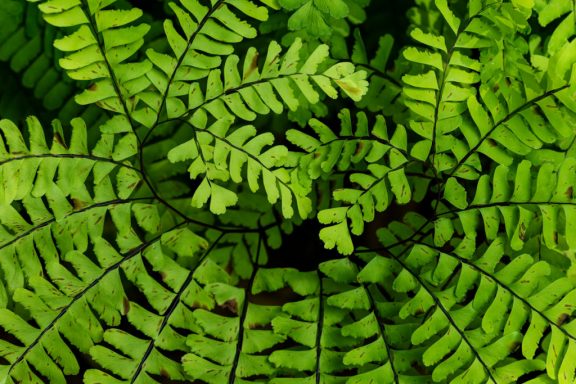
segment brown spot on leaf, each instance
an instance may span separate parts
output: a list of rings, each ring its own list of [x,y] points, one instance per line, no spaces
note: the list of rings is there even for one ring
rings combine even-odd
[[[161,368],[160,371],[160,375],[165,378],[170,379],[170,376],[168,372],[165,368]]]
[[[234,314],[238,314],[238,304],[236,300],[229,300],[222,304],[222,308],[226,309],[232,313]]]
[[[96,83],[94,83],[90,85],[87,89],[90,91],[96,91],[97,89],[98,88]]]
[[[258,67],[258,63],[259,55],[260,54],[256,53],[253,58],[244,76],[245,78],[245,79],[250,77],[250,76]]]
[[[512,343],[509,346],[509,350],[510,352],[514,352],[521,344],[521,342],[516,341]]]
[[[497,145],[496,141],[490,138],[487,139],[487,144],[491,147],[497,147]]]
[[[361,142],[358,142],[355,153],[355,155],[357,155],[362,151],[365,146],[364,142],[360,141]]]
[[[416,361],[414,361],[413,363],[412,361],[411,367],[419,373],[419,374],[424,375],[428,374],[427,370],[425,366]]]
[[[573,187],[571,186],[566,190],[565,194],[569,199],[573,199]]]
[[[565,313],[562,313],[558,318],[556,322],[556,325],[560,326],[565,323],[568,318],[570,317],[569,314]]]
[[[59,144],[65,147],[65,144],[63,139],[59,132],[55,132],[54,135],[54,140]]]
[[[276,63],[279,59],[280,58],[280,54],[278,54],[270,61],[270,65],[272,65]]]
[[[135,189],[142,184],[142,180],[141,179],[133,183],[128,186],[129,189]]]
[[[336,83],[347,93],[352,96],[360,97],[363,93],[363,91],[360,87],[356,87],[346,82],[335,80]]]
[[[129,312],[130,308],[130,302],[128,298],[126,297],[124,297],[123,300],[123,314],[125,315]]]
[[[525,239],[526,231],[526,227],[524,223],[521,223],[519,230],[519,236],[520,240],[524,241]]]
[[[86,206],[84,202],[78,199],[72,199],[72,203],[73,203],[74,210],[80,210]]]

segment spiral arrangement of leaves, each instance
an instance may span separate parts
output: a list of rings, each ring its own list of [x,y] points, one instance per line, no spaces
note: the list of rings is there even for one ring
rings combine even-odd
[[[576,197],[576,6],[573,0],[416,0],[407,11],[409,44],[398,49],[391,34],[372,36],[391,4],[365,0],[27,0],[7,0],[0,6],[0,71],[12,76],[0,96],[0,301],[0,383],[270,383],[377,384],[440,383],[574,383],[576,379]]]

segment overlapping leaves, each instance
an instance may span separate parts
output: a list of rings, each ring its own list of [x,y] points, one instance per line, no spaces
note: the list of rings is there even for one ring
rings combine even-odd
[[[139,22],[142,12],[114,0],[36,0],[46,21],[66,33],[54,45],[66,54],[58,63],[74,79],[92,84],[76,98],[80,104],[95,104],[113,115],[90,136],[84,120],[72,119],[70,130],[54,122],[51,144],[37,119],[28,118],[24,134],[12,121],[0,120],[0,277],[1,377],[4,383],[64,383],[77,374],[87,383],[148,383],[170,381],[197,381],[207,383],[472,383],[572,383],[576,378],[575,288],[573,279],[576,220],[574,208],[575,135],[573,12],[567,1],[445,1],[419,1],[410,13],[412,46],[403,48],[393,70],[389,59],[392,39],[384,36],[374,59],[369,60],[358,32],[350,63],[331,60],[328,46],[293,38],[286,51],[272,41],[262,61],[255,47],[234,55],[235,45],[258,35],[253,22],[267,19],[268,7],[293,9],[292,26],[321,33],[327,22],[353,17],[367,2],[356,0],[304,1],[180,0],[169,5],[175,17],[163,22],[160,41],[143,50],[150,25]],[[325,246],[342,254],[304,271],[288,267],[272,267],[270,249],[280,246],[282,234],[313,214],[325,227],[318,233]],[[311,119],[305,129],[270,129],[258,116],[306,109],[342,91],[360,112],[341,109],[338,129],[329,117]],[[530,27],[532,10],[553,33],[547,40]],[[363,233],[378,226],[378,240]]]

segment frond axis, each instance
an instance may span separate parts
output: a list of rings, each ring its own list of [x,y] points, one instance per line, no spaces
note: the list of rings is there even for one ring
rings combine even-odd
[[[379,313],[373,296],[366,284],[361,284],[369,300],[371,310],[377,320],[379,333],[380,338],[383,340],[386,350],[390,364],[391,369],[393,373],[394,383],[401,384],[398,372],[394,362],[393,351],[388,338],[386,331],[385,324]]]
[[[212,243],[200,258],[195,266],[189,270],[188,274],[185,281],[176,294],[170,305],[163,316],[162,322],[158,330],[157,334],[160,335],[168,323],[171,315],[172,315],[178,304],[182,295],[193,279],[194,272],[210,254],[225,235],[223,231]],[[130,384],[135,383],[142,371],[147,360],[154,349],[155,345],[155,340],[151,339],[146,350],[141,359],[130,381]]]
[[[432,221],[442,216],[446,215],[457,214],[457,213],[483,209],[485,208],[498,207],[521,206],[540,206],[544,205],[553,206],[561,206],[563,205],[576,206],[576,202],[537,202],[517,202],[511,201],[509,202],[496,202],[484,204],[471,205],[466,208],[462,209],[455,209],[440,213],[435,215]]]
[[[402,83],[398,80],[393,77],[389,74],[382,70],[377,68],[372,65],[368,64],[356,64],[357,67],[361,67],[368,70],[372,72],[371,76],[377,76],[382,78],[393,83],[397,86],[402,87]]]
[[[387,251],[386,253],[390,255],[393,259],[416,279],[422,288],[424,288],[433,300],[437,308],[439,308],[447,319],[452,327],[456,330],[462,339],[475,357],[480,363],[484,369],[487,375],[492,382],[497,383],[490,369],[486,364],[476,349],[472,344],[464,332],[455,322],[450,315],[449,311],[444,306],[439,299],[425,283],[422,278],[397,256],[392,253]]]
[[[264,163],[256,156],[246,151],[242,148],[229,142],[226,138],[218,136],[209,130],[201,130],[201,131],[210,135],[216,140],[223,142],[228,146],[238,151],[244,153],[248,157],[262,166],[262,168],[272,172],[270,168],[266,167]],[[205,161],[201,145],[198,141],[196,133],[196,128],[191,125],[188,121],[182,120],[182,122],[192,127],[194,140],[197,147],[200,148],[199,153],[203,162],[206,164],[208,163]],[[285,182],[278,178],[275,178],[277,181],[288,189],[291,189],[289,185]],[[209,179],[206,180],[210,183]]]
[[[96,208],[130,203],[136,201],[149,200],[153,200],[153,197],[142,197],[140,198],[117,199],[96,203],[73,212],[65,216],[62,220],[74,215],[83,213],[92,209]],[[1,250],[11,245],[28,236],[45,227],[56,222],[56,218],[53,218],[39,224],[21,233],[17,236],[4,244],[0,244],[0,250]]]
[[[321,143],[318,147],[322,147],[329,146],[339,141],[347,142],[352,141],[366,141],[377,142],[390,147],[396,150],[410,160],[410,162],[415,163],[420,162],[433,168],[430,163],[417,158],[412,155],[407,151],[391,143],[391,141],[389,140],[382,139],[371,134],[365,137],[353,136],[339,136],[335,139],[325,142]],[[410,164],[406,164],[406,168],[407,166]]]
[[[485,6],[482,10],[472,16],[467,18],[464,23],[461,24],[456,34],[454,41],[447,54],[447,58],[443,65],[443,69],[441,73],[441,79],[438,92],[438,96],[436,100],[436,104],[434,110],[432,133],[431,160],[432,164],[434,164],[434,159],[436,155],[436,132],[438,128],[438,120],[440,109],[440,105],[443,99],[443,94],[446,83],[446,72],[450,64],[453,55],[456,49],[456,45],[462,33],[469,27],[473,20],[481,16],[484,11],[498,3],[494,2]],[[441,193],[445,186],[445,181],[443,181],[435,167],[433,167],[435,177],[439,182],[436,202],[433,210],[436,212],[441,197]]]
[[[128,120],[132,130],[141,147],[141,141],[136,132],[127,104],[122,95],[118,80],[115,74],[103,48],[103,42],[100,35],[97,33],[96,22],[90,11],[89,5],[87,4],[87,0],[80,0],[81,6],[88,21],[88,26],[97,43],[96,44],[101,55],[102,56],[111,80],[115,92],[122,105],[122,109],[124,110],[124,114]]]
[[[25,357],[41,340],[44,335],[48,332],[57,324],[59,319],[66,314],[69,309],[95,286],[106,276],[111,272],[118,269],[126,261],[137,255],[153,244],[161,239],[161,236],[156,236],[124,254],[122,259],[105,269],[101,276],[95,279],[82,290],[75,295],[66,306],[62,308],[58,314],[54,318],[22,352],[11,364],[6,374],[9,378],[12,369],[18,365]],[[180,223],[169,229],[171,230],[175,229],[187,223]]]
[[[282,75],[278,75],[271,78],[261,78],[255,81],[247,82],[236,87],[230,88],[223,91],[222,93],[204,101],[193,109],[186,112],[179,116],[164,120],[159,122],[152,128],[148,132],[143,141],[145,143],[147,138],[148,138],[154,128],[159,125],[176,121],[182,121],[197,111],[202,109],[208,104],[223,97],[240,92],[241,90],[270,82],[271,80],[284,79],[289,79],[300,74],[296,73],[294,74]]]
[[[30,159],[60,158],[69,159],[84,159],[91,160],[97,162],[102,162],[111,163],[121,167],[124,167],[142,174],[142,170],[138,168],[132,166],[124,162],[118,161],[108,158],[91,155],[66,153],[64,154],[52,154],[51,153],[47,154],[28,155],[6,159],[7,160],[0,161],[0,166],[10,163],[14,161],[24,161]]]
[[[387,179],[386,178],[389,174],[399,170],[407,168],[410,164],[411,164],[416,162],[420,160],[412,160],[405,163],[403,164],[388,170],[385,174],[381,177],[376,178],[361,194],[360,196],[362,196],[367,193],[379,183],[383,180]]]
[[[323,281],[319,270],[317,270],[317,275],[319,283],[319,297],[318,320],[318,324],[315,344],[317,349],[316,352],[316,361],[315,378],[316,384],[321,384],[321,376],[320,365],[322,349],[321,343],[322,337],[322,333],[324,325],[324,313],[323,286]]]
[[[471,156],[476,153],[479,148],[486,139],[500,126],[505,123],[517,114],[537,103],[549,97],[570,87],[570,84],[567,84],[560,87],[547,91],[541,95],[537,97],[530,99],[520,106],[511,111],[504,117],[494,124],[494,126],[483,136],[480,139],[476,145],[468,151],[468,153],[460,159],[456,165],[449,174],[447,178],[448,179],[453,176],[456,172],[466,161]],[[443,185],[442,189],[445,187]]]
[[[236,372],[239,364],[244,338],[244,332],[243,327],[248,311],[248,298],[246,294],[239,319],[240,329],[238,333],[238,338],[233,362],[231,366],[230,374],[228,384],[234,384],[236,380]],[[258,244],[254,263],[254,267],[245,291],[247,293],[251,291],[257,274],[261,249],[264,245],[262,231],[258,239]]]
[[[416,236],[420,235],[420,240],[425,238],[434,232],[434,229],[432,228],[424,232],[424,228],[433,222],[433,218],[428,218],[426,222],[421,225],[411,236],[406,239],[400,240],[388,246],[375,248],[356,250],[355,253],[368,253],[375,252],[388,251],[393,248],[407,244],[406,248],[400,252],[401,255],[407,252],[410,248],[410,246],[414,244]],[[410,242],[413,244],[409,244]]]
[[[576,341],[576,336],[569,333],[560,325],[558,325],[556,321],[554,321],[544,314],[543,311],[537,309],[533,306],[524,298],[520,296],[505,284],[496,277],[494,275],[490,274],[470,261],[450,252],[446,252],[442,251],[437,247],[426,244],[420,243],[421,244],[443,253],[474,269],[475,270],[493,281],[508,292],[514,297],[522,302],[526,307],[535,312],[544,319],[557,329],[565,336],[570,339]]]
[[[191,35],[187,42],[186,48],[178,59],[175,67],[167,83],[166,89],[163,94],[158,112],[156,121],[143,138],[141,147],[144,145],[152,132],[158,125],[163,123],[159,122],[162,111],[165,107],[170,87],[173,82],[178,70],[181,66],[189,50],[196,38],[213,14],[226,0],[218,0],[213,6],[212,5],[204,17],[198,23],[197,27]]]

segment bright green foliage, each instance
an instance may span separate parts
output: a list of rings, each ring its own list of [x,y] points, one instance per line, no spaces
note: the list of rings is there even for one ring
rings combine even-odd
[[[12,71],[19,74],[19,78],[14,81],[22,85],[34,95],[48,111],[52,111],[58,117],[64,120],[69,120],[75,117],[81,117],[90,123],[102,123],[101,119],[103,114],[99,108],[86,108],[74,102],[74,94],[78,88],[83,88],[85,85],[70,80],[63,75],[63,70],[57,66],[57,60],[63,55],[52,45],[58,33],[57,29],[46,24],[42,19],[41,14],[36,5],[17,0],[8,0],[2,2],[0,15],[2,26],[0,30],[0,60],[7,63]],[[19,110],[25,110],[27,103],[23,100],[19,102],[14,100],[25,99],[27,96],[15,97],[14,93],[23,91],[18,87],[3,83],[3,87],[9,86],[3,93],[11,96],[2,98],[8,106],[2,108],[3,117],[10,116]],[[25,112],[20,118],[27,117]]]
[[[314,36],[326,38],[332,34],[334,29],[333,23],[338,23],[342,24],[341,20],[348,18],[356,22],[363,21],[366,16],[363,9],[370,2],[365,0],[277,0],[279,6],[287,10],[294,11],[288,20],[288,27],[292,30],[300,31],[303,30]]]
[[[361,235],[364,231],[364,223],[373,221],[376,213],[385,211],[394,199],[400,204],[406,204],[412,199],[411,188],[404,169],[410,167],[410,161],[425,160],[431,147],[425,141],[413,146],[411,154],[407,152],[407,130],[400,124],[390,138],[383,116],[377,116],[374,126],[369,129],[366,115],[362,112],[358,114],[357,126],[353,128],[349,110],[342,110],[340,117],[342,124],[338,136],[329,127],[314,119],[310,121],[310,126],[320,138],[318,139],[298,130],[289,130],[286,134],[289,141],[305,150],[309,154],[299,157],[299,180],[305,180],[310,185],[323,175],[333,173],[336,168],[340,171],[350,170],[355,164],[366,163],[366,172],[353,172],[349,177],[350,181],[360,188],[341,188],[333,192],[333,200],[345,203],[341,206],[322,210],[318,213],[318,220],[323,224],[334,224],[320,231],[320,237],[325,243],[327,248],[337,247],[341,254],[351,254],[354,249],[350,234]]]
[[[576,381],[576,11],[573,0],[420,0],[410,3],[407,31],[393,31],[376,19],[388,10],[388,3],[364,0],[4,0],[0,5],[0,71],[9,77],[0,93],[0,383],[112,384],[129,383],[287,384],[572,383]],[[327,251],[310,255],[310,237]]]

